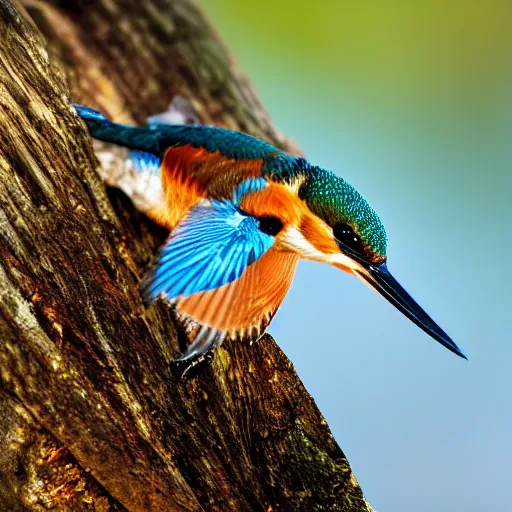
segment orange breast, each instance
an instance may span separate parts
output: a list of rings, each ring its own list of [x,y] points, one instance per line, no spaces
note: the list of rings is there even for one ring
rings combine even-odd
[[[206,292],[199,293],[180,299],[177,303],[178,311],[199,322],[220,330],[233,331],[255,327],[264,329],[283,300],[292,281],[299,258],[295,254],[277,251],[272,248],[247,269],[241,277],[234,282]]]

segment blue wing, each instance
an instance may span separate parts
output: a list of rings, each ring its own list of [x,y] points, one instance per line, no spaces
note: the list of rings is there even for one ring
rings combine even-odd
[[[155,267],[144,285],[145,299],[150,302],[162,294],[172,300],[185,296],[214,289],[232,282],[241,277],[246,268],[260,258],[273,244],[274,238],[261,232],[256,219],[247,215],[239,209],[236,201],[218,200],[203,200],[192,208],[172,233],[168,241],[161,251]]]

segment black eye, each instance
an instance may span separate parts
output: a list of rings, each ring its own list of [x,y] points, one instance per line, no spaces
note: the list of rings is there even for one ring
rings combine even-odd
[[[365,247],[361,239],[353,230],[350,226],[344,223],[336,223],[333,228],[333,232],[334,236],[337,240],[341,244],[358,255],[365,256]]]
[[[282,222],[278,218],[271,216],[262,216],[256,218],[259,224],[259,229],[264,233],[271,236],[276,236],[281,230],[283,226]]]

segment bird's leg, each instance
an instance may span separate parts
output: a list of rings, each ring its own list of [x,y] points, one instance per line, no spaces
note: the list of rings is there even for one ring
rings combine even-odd
[[[209,358],[213,358],[212,349],[224,339],[226,333],[211,328],[207,326],[202,326],[192,342],[183,356],[171,362],[173,373],[176,377],[181,378],[191,369],[199,363]]]

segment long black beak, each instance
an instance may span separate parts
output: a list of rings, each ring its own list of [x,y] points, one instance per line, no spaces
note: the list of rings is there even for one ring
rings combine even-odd
[[[367,265],[368,274],[359,271],[358,274],[400,311],[424,331],[437,341],[454,353],[465,359],[468,359],[461,350],[451,339],[432,319],[416,302],[391,274],[387,268],[386,263],[376,265]]]

